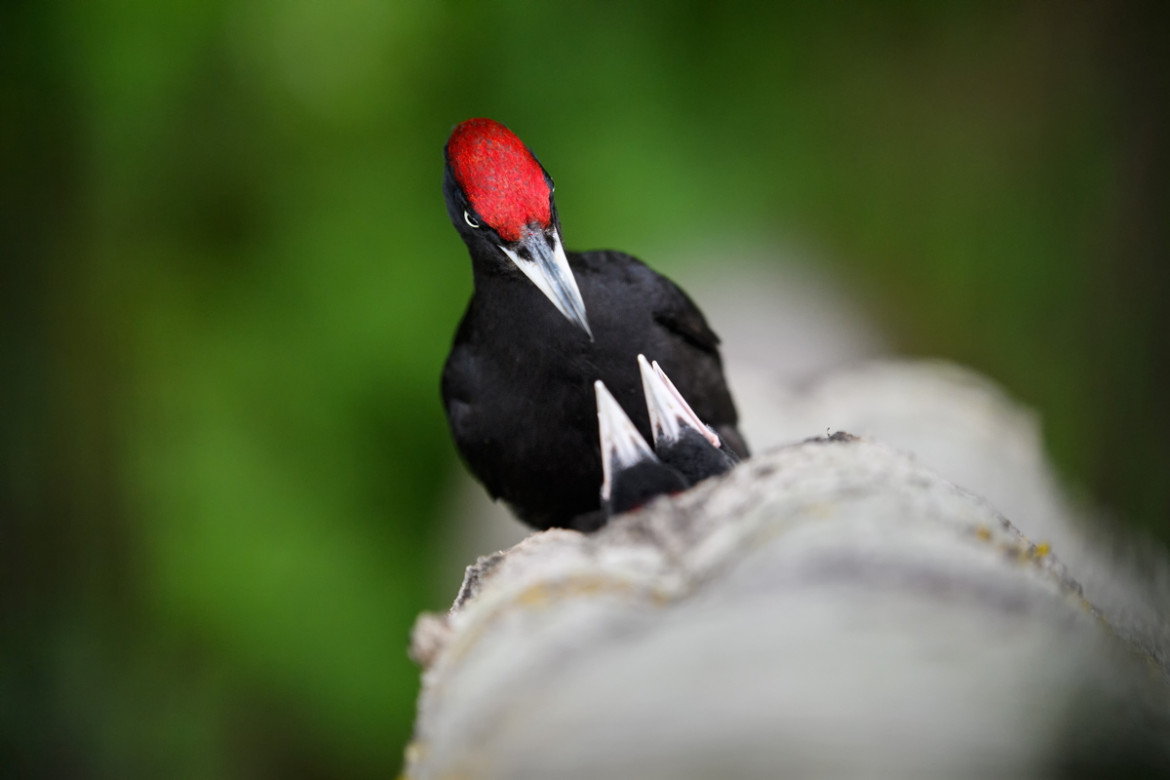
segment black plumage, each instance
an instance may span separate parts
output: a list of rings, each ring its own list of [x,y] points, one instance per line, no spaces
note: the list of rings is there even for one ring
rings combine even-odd
[[[697,412],[738,456],[747,456],[746,445],[736,428],[737,413],[724,378],[718,340],[697,307],[678,286],[633,257],[617,251],[563,252],[551,180],[515,135],[491,120],[470,120],[456,128],[447,146],[444,188],[450,217],[471,255],[475,289],[443,371],[442,395],[453,437],[463,459],[493,497],[506,501],[521,519],[535,528],[593,526],[600,504],[598,490],[602,477],[593,382],[602,379],[646,439],[652,436],[643,398],[636,356],[643,354],[659,362]]]

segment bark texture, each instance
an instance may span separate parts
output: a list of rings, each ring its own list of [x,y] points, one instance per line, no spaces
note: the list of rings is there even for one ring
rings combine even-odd
[[[450,613],[419,617],[411,650],[424,669],[414,741],[408,750],[407,778],[712,778],[800,776],[930,777],[1059,776],[1165,768],[1168,690],[1157,626],[1137,626],[1124,609],[1101,611],[1047,542],[1031,539],[991,504],[881,443],[840,433],[771,450],[679,496],[659,500],[590,536],[559,530],[538,533],[471,566]]]

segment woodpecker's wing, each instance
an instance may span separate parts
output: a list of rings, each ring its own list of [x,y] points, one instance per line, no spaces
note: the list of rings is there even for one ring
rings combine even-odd
[[[718,347],[721,341],[710,327],[699,309],[685,292],[667,277],[659,275],[662,282],[660,299],[654,311],[654,319],[665,328],[674,333],[699,349],[719,359]]]

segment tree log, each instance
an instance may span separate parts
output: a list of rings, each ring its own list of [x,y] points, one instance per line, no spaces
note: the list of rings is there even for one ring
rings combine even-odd
[[[1155,630],[1141,630],[1097,608],[1048,544],[1031,540],[992,505],[879,442],[839,433],[762,453],[725,475],[616,519],[591,537],[563,529],[538,533],[471,566],[450,613],[419,617],[411,652],[424,669],[414,740],[407,752],[409,778],[708,778],[801,776],[932,777],[1041,777],[1170,768],[1167,676]]]

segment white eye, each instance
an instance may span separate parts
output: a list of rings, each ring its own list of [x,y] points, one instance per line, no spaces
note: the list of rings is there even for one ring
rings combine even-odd
[[[477,229],[480,227],[480,223],[479,223],[472,218],[469,211],[465,210],[464,215],[465,222],[472,228]]]

